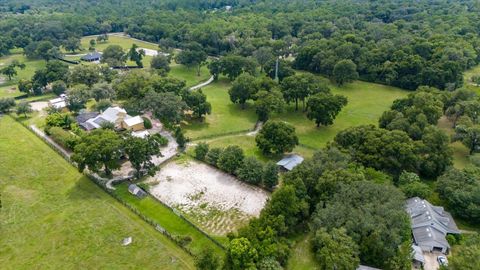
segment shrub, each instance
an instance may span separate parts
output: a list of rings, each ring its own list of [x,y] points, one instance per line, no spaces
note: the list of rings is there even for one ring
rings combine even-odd
[[[184,236],[178,237],[178,239],[177,240],[179,244],[183,247],[187,246],[192,240],[192,238],[191,237],[187,235],[188,236]]]
[[[152,123],[149,118],[145,117],[142,117],[142,118],[144,122],[144,127],[147,129],[151,129],[153,127]]]
[[[236,172],[237,175],[239,179],[248,183],[256,185],[260,184],[262,180],[263,172],[263,164],[254,157],[248,157],[244,159],[243,163]]]
[[[268,162],[264,167],[263,173],[262,177],[263,183],[266,187],[271,189],[275,187],[278,183],[278,166],[273,162]]]
[[[162,146],[167,146],[168,144],[168,139],[162,136],[161,134],[157,133],[150,136],[158,143]]]
[[[228,173],[233,174],[242,164],[244,159],[244,155],[243,151],[239,146],[233,145],[234,146],[229,146],[224,149],[218,160],[217,165],[221,170],[223,170]]]
[[[111,101],[105,99],[101,99],[103,100],[99,100],[94,106],[94,109],[97,111],[103,111],[110,107],[111,107],[112,104]]]
[[[64,148],[71,149],[72,151],[79,141],[78,137],[63,129],[59,127],[50,127],[49,130],[50,137],[57,143]]]
[[[181,128],[179,127],[178,126],[175,130],[175,138],[180,148],[184,148],[188,140],[185,136]]]
[[[59,95],[64,93],[67,89],[67,86],[65,82],[61,80],[57,80],[52,83],[52,92],[59,96]]]
[[[12,107],[15,106],[15,100],[12,98],[1,98],[0,101],[0,113],[5,113],[9,112]]]
[[[73,121],[69,114],[63,113],[55,112],[53,113],[48,115],[45,120],[46,125],[52,127],[60,127],[64,129],[69,129]]]
[[[429,197],[432,193],[432,192],[431,188],[427,185],[421,182],[417,181],[403,185],[399,188],[404,192],[407,197],[415,197],[417,196],[424,199]]]
[[[450,234],[449,233],[446,237],[447,242],[448,240],[449,245],[453,246],[454,245],[457,243],[457,239],[455,238],[456,237]]]
[[[209,150],[205,158],[206,162],[213,166],[217,166],[218,161],[223,151],[223,149],[219,148],[213,148]]]
[[[209,150],[209,146],[207,143],[201,142],[195,147],[195,158],[199,160],[204,161]]]

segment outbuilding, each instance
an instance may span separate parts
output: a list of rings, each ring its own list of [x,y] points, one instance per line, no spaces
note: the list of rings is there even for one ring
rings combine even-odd
[[[143,198],[147,196],[147,193],[142,189],[135,184],[130,184],[128,188],[128,191],[133,195],[134,195],[139,198]]]
[[[296,154],[291,154],[284,157],[284,158],[276,163],[282,169],[287,171],[291,171],[293,168],[297,166],[303,162],[304,158]]]
[[[140,116],[135,116],[133,117],[125,118],[121,124],[122,128],[127,129],[125,130],[138,131],[143,130],[145,129],[144,125],[144,121],[142,117]]]

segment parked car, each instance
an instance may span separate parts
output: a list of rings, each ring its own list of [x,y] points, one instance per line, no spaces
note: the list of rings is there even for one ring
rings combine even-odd
[[[446,266],[448,265],[447,258],[444,256],[439,256],[438,255],[437,260],[440,266]]]

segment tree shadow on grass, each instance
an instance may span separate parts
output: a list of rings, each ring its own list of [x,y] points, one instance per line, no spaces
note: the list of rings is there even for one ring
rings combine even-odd
[[[107,193],[98,186],[91,180],[86,176],[81,176],[83,177],[79,177],[75,183],[67,193],[67,198],[71,200],[85,200],[98,199],[102,199],[100,193],[98,193],[98,191]]]

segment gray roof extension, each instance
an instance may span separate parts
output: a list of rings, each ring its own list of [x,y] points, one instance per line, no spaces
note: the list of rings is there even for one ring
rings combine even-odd
[[[86,121],[99,115],[99,113],[97,112],[87,112],[79,114],[76,118],[77,123],[80,124],[85,123]]]
[[[282,167],[287,170],[290,171],[295,167],[303,162],[304,158],[298,155],[294,154],[291,154],[284,157],[284,158],[276,163],[277,165]]]
[[[422,249],[418,246],[414,244],[412,244],[413,254],[413,260],[417,261],[423,264],[425,263],[425,259],[423,255]]]

